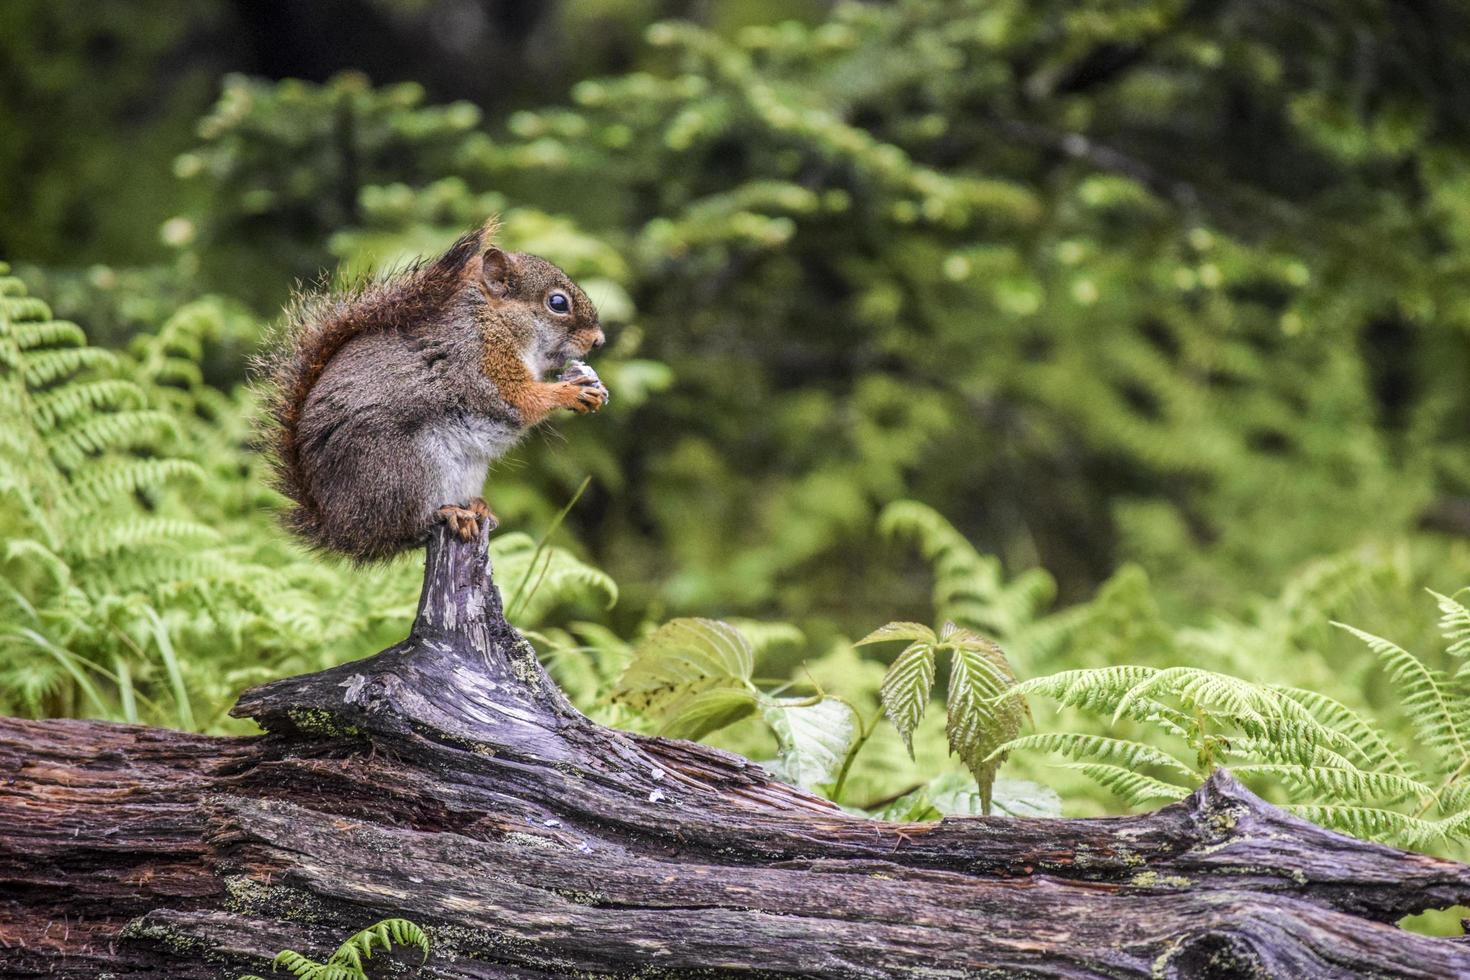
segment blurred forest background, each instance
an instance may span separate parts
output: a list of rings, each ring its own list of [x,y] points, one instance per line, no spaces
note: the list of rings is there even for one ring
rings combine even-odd
[[[914,722],[915,762],[876,711],[891,647],[853,642],[887,620],[954,624],[997,639],[1022,680],[1129,664],[1143,673],[1033,684],[1035,726],[1093,740],[1019,745],[1006,769],[1012,811],[1093,813],[1170,797],[1167,761],[1097,739],[1177,748],[1188,779],[1234,758],[1265,792],[1352,831],[1443,849],[1466,834],[1470,751],[1458,731],[1469,685],[1451,675],[1469,649],[1452,598],[1470,576],[1470,10],[1456,0],[895,0],[885,3],[670,0],[318,0],[314,2],[9,0],[0,9],[0,253],[9,264],[0,329],[0,711],[34,715],[78,714],[240,732],[223,714],[243,685],[371,653],[404,633],[419,582],[416,559],[364,574],[307,557],[273,523],[279,503],[249,445],[248,365],[294,285],[400,266],[499,211],[506,245],[551,257],[586,286],[611,330],[596,366],[615,395],[606,413],[554,424],[493,469],[487,495],[502,518],[496,569],[514,615],[585,710],[620,724],[706,737],[765,758],[855,808],[919,816],[977,806],[946,746],[942,706]],[[659,622],[717,616],[742,628],[753,667],[686,693],[747,691],[701,715],[630,695]],[[1385,743],[1360,760],[1328,736],[1294,730],[1285,688],[1318,725]],[[1399,654],[1330,625],[1336,619],[1397,640]]]

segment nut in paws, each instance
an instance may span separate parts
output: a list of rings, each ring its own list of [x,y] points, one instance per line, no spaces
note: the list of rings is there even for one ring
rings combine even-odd
[[[594,412],[606,405],[611,395],[594,370],[582,361],[574,360],[568,362],[567,366],[559,376],[559,380],[579,388],[577,404],[573,406],[577,412]]]

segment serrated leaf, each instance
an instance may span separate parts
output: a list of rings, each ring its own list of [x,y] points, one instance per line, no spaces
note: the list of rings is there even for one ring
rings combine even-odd
[[[913,758],[912,735],[923,717],[931,697],[935,673],[936,650],[932,644],[921,640],[913,643],[896,658],[887,671],[880,686],[880,698],[886,714],[898,731],[911,758]]]
[[[762,701],[761,710],[777,739],[780,750],[775,768],[782,780],[809,790],[835,782],[844,760],[858,730],[858,718],[846,702],[836,698],[825,697],[814,702],[809,698],[767,698]]]
[[[951,638],[952,657],[947,710],[947,734],[951,749],[975,776],[984,811],[989,811],[992,786],[996,772],[1004,760],[1004,754],[992,755],[1003,744],[1017,736],[1026,713],[1024,702],[1019,696],[1003,697],[1015,683],[1015,677],[1000,647],[985,639],[962,631]]]
[[[898,621],[889,623],[876,629],[853,645],[859,646],[881,642],[901,640],[935,643],[938,639],[933,630],[922,624],[911,622]]]

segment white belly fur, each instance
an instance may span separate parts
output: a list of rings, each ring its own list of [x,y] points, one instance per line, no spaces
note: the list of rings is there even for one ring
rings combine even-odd
[[[509,450],[519,438],[520,432],[512,426],[481,418],[468,417],[426,428],[421,437],[422,447],[430,469],[430,484],[436,492],[433,506],[466,503],[472,498],[481,494],[489,463]]]

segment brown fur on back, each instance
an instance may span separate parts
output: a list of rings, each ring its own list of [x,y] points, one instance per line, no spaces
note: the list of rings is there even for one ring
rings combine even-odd
[[[334,355],[353,338],[369,333],[401,330],[441,317],[464,285],[464,268],[493,237],[498,225],[493,217],[483,227],[460,238],[437,261],[363,283],[335,296],[326,290],[297,297],[288,309],[283,335],[259,364],[265,377],[265,398],[262,440],[272,462],[276,488],[296,504],[282,517],[289,530],[310,541],[321,541],[321,506],[313,498],[303,469],[298,442],[299,421],[308,397]]]

